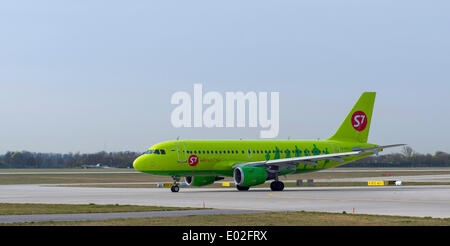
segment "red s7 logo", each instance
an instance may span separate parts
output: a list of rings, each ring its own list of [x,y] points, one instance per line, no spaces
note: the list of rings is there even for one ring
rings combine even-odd
[[[191,166],[196,166],[198,163],[198,157],[196,155],[192,155],[190,156],[189,156],[188,160],[188,164]]]
[[[367,118],[366,114],[362,111],[356,111],[352,116],[351,121],[353,128],[358,131],[362,131],[366,128],[367,124]]]

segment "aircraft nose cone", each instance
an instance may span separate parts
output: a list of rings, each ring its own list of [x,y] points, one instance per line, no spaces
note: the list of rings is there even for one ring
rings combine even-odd
[[[143,164],[143,159],[142,157],[138,157],[138,159],[137,157],[133,163],[133,166],[135,170],[140,171],[142,171],[144,167]]]

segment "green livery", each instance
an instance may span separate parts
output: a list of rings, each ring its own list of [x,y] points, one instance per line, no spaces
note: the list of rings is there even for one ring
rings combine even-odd
[[[186,177],[186,182],[191,185],[198,186],[210,184],[226,176],[234,177],[238,190],[247,190],[252,186],[263,183],[267,180],[274,180],[271,185],[271,189],[275,191],[282,191],[285,185],[277,179],[279,175],[317,171],[346,164],[379,152],[384,148],[398,146],[400,145],[383,146],[367,143],[375,96],[375,92],[364,92],[339,128],[333,136],[325,140],[181,140],[164,142],[154,145],[142,155],[136,159],[133,165],[136,170],[150,174],[173,176],[175,183],[171,190],[176,192],[180,189],[177,184],[179,177]]]
[[[136,170],[150,174],[176,176],[195,176],[199,175],[210,176],[232,176],[233,173],[232,166],[238,163],[243,163],[284,158],[290,158],[289,156],[293,154],[298,157],[313,155],[312,151],[315,147],[317,155],[327,152],[332,153],[339,153],[345,151],[350,151],[354,147],[377,147],[373,144],[355,144],[325,140],[214,140],[180,140],[166,142],[154,145],[150,150],[156,150],[160,149],[165,150],[166,154],[144,154],[135,161],[134,166]],[[317,166],[310,166],[303,164],[298,164],[296,173],[311,171],[316,171],[324,168],[326,160],[319,161]],[[340,165],[363,158],[363,156],[345,158],[345,162],[328,162],[326,168],[334,167]],[[198,164],[194,166],[190,166],[188,162],[190,156],[195,155],[199,158]],[[296,149],[297,146],[302,146],[302,150]]]

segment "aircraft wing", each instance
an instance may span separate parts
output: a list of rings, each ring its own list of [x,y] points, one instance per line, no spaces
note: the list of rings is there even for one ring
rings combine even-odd
[[[308,156],[289,158],[271,160],[255,162],[243,163],[236,164],[232,166],[233,169],[239,167],[243,166],[266,167],[268,171],[277,172],[287,169],[295,170],[298,164],[303,164],[308,165],[317,166],[317,161],[328,160],[338,162],[345,162],[342,158],[352,156],[356,156],[372,152],[373,153],[377,153],[385,148],[398,147],[406,144],[396,144],[394,145],[390,145],[380,146],[368,148],[354,148],[353,151],[349,152],[319,155]]]

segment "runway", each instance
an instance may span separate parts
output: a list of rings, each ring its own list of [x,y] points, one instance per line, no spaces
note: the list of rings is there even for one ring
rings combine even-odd
[[[101,188],[63,187],[44,185],[0,185],[0,203],[45,203],[68,204],[124,204],[142,205],[207,208],[261,211],[313,211],[347,213],[410,216],[444,218],[450,218],[450,185],[419,186],[339,187],[309,187],[287,188],[282,192],[273,192],[266,188],[252,189],[247,192],[239,192],[232,188],[182,188],[179,193],[172,193],[169,189],[161,188]]]

